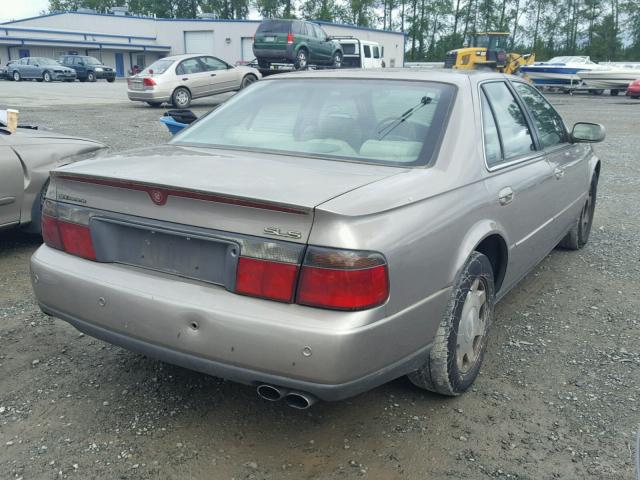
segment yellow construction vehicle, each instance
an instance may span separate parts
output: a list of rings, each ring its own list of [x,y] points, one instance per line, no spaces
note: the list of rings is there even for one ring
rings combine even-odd
[[[447,52],[445,59],[445,68],[449,68],[465,70],[482,69],[511,74],[516,73],[521,66],[534,64],[535,60],[535,54],[529,54],[507,53],[507,48],[509,32],[481,32],[470,35],[470,45]]]

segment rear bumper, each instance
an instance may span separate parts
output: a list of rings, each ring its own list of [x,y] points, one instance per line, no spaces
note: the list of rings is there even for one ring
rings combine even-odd
[[[368,390],[416,369],[424,362],[432,339],[425,337],[425,307],[435,315],[440,315],[449,296],[449,290],[442,290],[420,304],[420,315],[412,315],[410,310],[367,324],[371,312],[334,312],[234,295],[222,288],[120,265],[90,262],[44,246],[33,255],[31,262],[33,287],[42,310],[66,321],[87,334],[134,351],[191,369],[250,385],[268,383],[307,392],[325,400],[340,400]]]
[[[282,63],[289,62],[291,63],[295,61],[295,53],[293,45],[287,45],[285,49],[264,49],[254,48],[253,52],[257,60],[262,60],[267,61],[275,63],[282,62]]]
[[[162,92],[150,91],[146,91],[128,90],[127,93],[128,99],[134,101],[157,102],[167,102],[171,100],[171,96],[167,94]]]

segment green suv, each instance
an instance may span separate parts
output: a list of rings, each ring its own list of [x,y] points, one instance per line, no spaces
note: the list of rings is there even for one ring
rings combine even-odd
[[[257,30],[255,36],[253,51],[261,70],[269,70],[272,63],[282,63],[293,64],[296,69],[304,69],[311,65],[326,65],[341,68],[343,56],[342,46],[336,41],[331,39],[318,24],[299,20],[270,19],[262,21]]]

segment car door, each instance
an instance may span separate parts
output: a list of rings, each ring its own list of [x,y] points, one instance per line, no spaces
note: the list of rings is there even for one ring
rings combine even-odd
[[[209,74],[209,80],[210,84],[209,89],[209,93],[213,94],[231,90],[235,90],[239,89],[241,80],[239,71],[236,69],[231,67],[223,61],[217,58],[210,56],[205,56],[200,58],[206,69]]]
[[[515,283],[549,252],[554,246],[554,234],[550,226],[553,220],[553,209],[556,180],[543,151],[539,150],[535,136],[521,105],[505,81],[490,81],[482,84],[480,90],[480,100],[487,174],[485,181],[493,218],[506,231],[510,260],[504,283],[507,287]]]
[[[20,161],[16,154],[9,146],[4,144],[3,140],[0,137],[0,227],[18,223],[20,219],[20,206],[22,202],[24,179]]]
[[[72,68],[76,70],[77,79],[78,78],[83,78],[83,79],[87,77],[87,68],[85,60],[81,57],[75,57],[73,60],[73,66]]]
[[[583,205],[590,183],[588,163],[590,149],[583,144],[573,144],[561,117],[539,91],[529,85],[522,82],[512,82],[514,88],[526,106],[532,116],[541,145],[553,170],[556,181],[555,201],[555,228],[557,235],[561,237],[576,219]]]
[[[210,80],[211,76],[210,72],[206,71],[204,64],[200,61],[198,57],[194,57],[183,60],[176,68],[176,73],[179,83],[190,89],[193,98],[201,97],[210,94],[211,84]]]
[[[30,57],[28,63],[27,72],[28,72],[26,76],[30,78],[41,78],[43,73],[42,62],[43,59],[36,57]]]
[[[19,72],[21,77],[24,78],[33,78],[30,73],[30,68],[31,68],[29,64],[30,57],[25,57],[27,58],[22,58],[18,63],[16,68]]]
[[[325,31],[318,25],[314,25],[320,48],[319,52],[322,62],[327,63],[330,61],[333,53],[333,43],[329,38]]]

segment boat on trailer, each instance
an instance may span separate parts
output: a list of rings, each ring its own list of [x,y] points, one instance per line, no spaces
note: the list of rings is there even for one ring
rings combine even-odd
[[[545,62],[537,62],[532,65],[520,67],[520,73],[533,82],[533,84],[539,87],[553,87],[571,90],[585,87],[579,73],[603,70],[608,68],[591,61],[589,56],[559,56],[551,59]]]
[[[583,83],[589,88],[596,89],[610,90],[612,95],[617,95],[620,91],[624,92],[633,81],[640,79],[640,65],[613,65],[606,69],[600,70],[595,70],[579,72],[578,74]],[[600,65],[606,67],[607,65]]]

